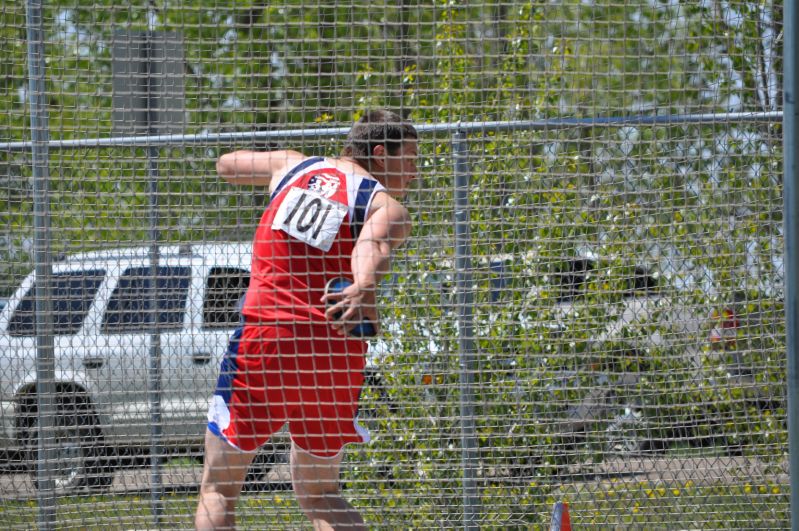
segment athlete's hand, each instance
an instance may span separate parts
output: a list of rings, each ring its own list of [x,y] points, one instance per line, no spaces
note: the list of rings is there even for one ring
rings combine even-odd
[[[328,290],[320,300],[326,307],[325,316],[331,323],[332,328],[341,336],[349,335],[355,328],[368,321],[373,325],[375,334],[379,332],[378,315],[376,303],[376,286],[367,286],[356,284],[351,284],[340,291]]]

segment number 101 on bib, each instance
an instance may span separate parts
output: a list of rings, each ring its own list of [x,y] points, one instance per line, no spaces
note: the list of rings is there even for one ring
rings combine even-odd
[[[281,230],[294,238],[323,251],[329,251],[344,219],[348,211],[345,205],[329,199],[309,190],[294,187],[289,189],[277,212],[272,225],[272,230]]]

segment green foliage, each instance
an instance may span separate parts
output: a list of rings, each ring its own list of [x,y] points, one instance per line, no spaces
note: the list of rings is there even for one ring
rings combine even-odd
[[[785,439],[781,132],[776,125],[743,122],[682,124],[651,125],[555,127],[474,134],[469,137],[469,282],[461,288],[473,295],[474,399],[481,490],[487,501],[514,497],[527,526],[541,524],[540,508],[565,473],[608,457],[607,429],[627,406],[644,415],[634,430],[659,440],[692,439],[700,449],[756,455],[775,467],[784,457]],[[67,0],[47,2],[50,112],[52,138],[104,137],[111,133],[112,86],[109,40],[117,28],[181,31],[185,43],[187,133],[260,130],[348,124],[367,107],[389,105],[419,124],[454,122],[774,110],[780,79],[779,36],[768,33],[781,22],[781,5],[772,12],[756,2],[636,2],[532,1],[336,3],[232,1],[116,5],[99,0],[90,9]],[[406,527],[424,527],[457,520],[460,473],[461,359],[454,219],[451,134],[435,133],[422,136],[421,182],[408,198],[415,220],[414,236],[397,258],[386,298],[380,361],[395,409],[379,411],[371,425],[377,437],[345,480],[357,489],[381,472],[380,494],[364,503],[408,510]],[[148,163],[146,151],[121,148],[50,152],[54,251],[133,244],[148,241]],[[233,144],[159,149],[159,227],[163,241],[248,239],[265,201],[263,192],[233,191],[214,177],[213,160]],[[0,152],[0,208],[5,216],[0,281],[7,292],[30,267],[32,221],[30,156]],[[0,47],[9,59],[0,66],[1,140],[26,139],[24,13],[19,5],[0,9]],[[565,423],[574,407],[594,399],[597,391],[614,399],[579,430]],[[590,255],[596,264],[575,294],[565,282],[568,264]],[[713,343],[709,338],[731,307],[739,321],[732,341]],[[284,146],[334,155],[340,140],[305,140]],[[630,289],[641,276],[635,267],[644,265],[658,284],[651,289]],[[621,318],[636,298],[652,303],[631,321]],[[242,141],[238,148],[282,147]],[[384,408],[373,395],[364,404]]]

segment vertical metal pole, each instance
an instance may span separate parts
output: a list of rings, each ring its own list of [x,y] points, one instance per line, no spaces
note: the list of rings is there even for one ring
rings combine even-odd
[[[151,505],[154,524],[159,529],[163,510],[162,457],[163,453],[162,434],[162,415],[161,404],[162,384],[160,330],[158,319],[158,289],[157,282],[159,265],[158,200],[157,194],[158,164],[158,148],[148,147],[148,167],[149,181],[148,186],[151,247],[149,252],[150,266],[150,282],[149,289],[151,324],[148,376],[148,390],[151,419]]]
[[[56,504],[53,468],[56,464],[55,446],[47,442],[53,438],[54,402],[54,378],[55,374],[52,299],[52,264],[50,250],[49,172],[49,123],[46,104],[45,56],[42,6],[41,0],[29,0],[26,5],[27,47],[29,86],[28,95],[31,125],[34,210],[34,254],[36,281],[36,295],[37,401],[38,439],[37,443],[38,527],[41,531],[55,529],[56,515]]]
[[[163,511],[162,448],[162,415],[161,404],[162,384],[160,332],[158,304],[159,235],[158,226],[158,188],[159,170],[158,165],[159,151],[157,146],[148,146],[148,182],[150,249],[149,253],[150,263],[150,276],[149,291],[151,328],[148,373],[148,390],[151,419],[151,508],[154,526],[160,528]],[[152,81],[153,40],[151,31],[147,31],[144,49],[146,70],[147,122],[148,135],[154,135],[156,131],[156,97]]]
[[[455,224],[456,246],[456,285],[459,321],[458,325],[460,365],[460,403],[463,477],[463,508],[464,530],[477,530],[480,505],[476,479],[478,458],[475,422],[473,379],[476,367],[473,327],[473,306],[470,226],[469,205],[469,184],[468,147],[466,134],[458,130],[453,137],[453,144],[455,175]]]
[[[797,304],[797,281],[799,277],[799,166],[796,161],[799,154],[799,109],[796,104],[799,91],[797,75],[799,71],[799,46],[797,40],[797,28],[799,24],[799,10],[793,0],[784,4],[784,48],[783,52],[784,70],[784,103],[783,128],[784,176],[783,180],[784,200],[786,330],[788,415],[791,495],[791,529],[799,531],[799,345],[797,341],[799,318],[799,308]]]

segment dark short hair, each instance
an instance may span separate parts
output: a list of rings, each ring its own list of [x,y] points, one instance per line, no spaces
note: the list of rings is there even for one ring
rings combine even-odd
[[[348,135],[342,155],[351,157],[367,169],[369,169],[369,160],[373,153],[374,148],[378,145],[383,145],[390,154],[396,154],[401,148],[403,142],[410,139],[418,139],[418,134],[413,125],[402,119],[399,114],[387,110],[379,109],[365,112],[363,116],[354,124]]]

